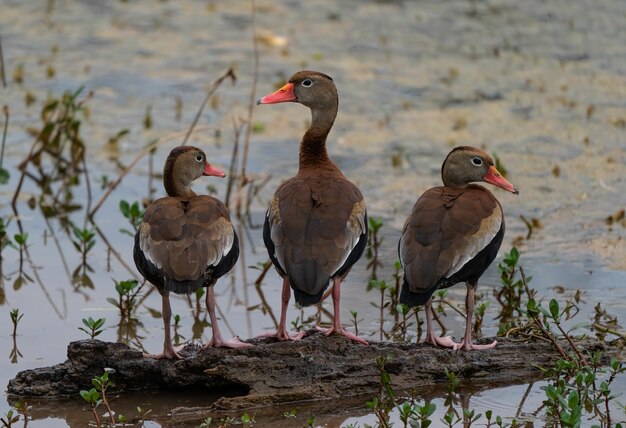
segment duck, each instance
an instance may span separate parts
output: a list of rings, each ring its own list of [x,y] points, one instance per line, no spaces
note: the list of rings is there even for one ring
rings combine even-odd
[[[296,175],[282,183],[275,192],[265,216],[263,232],[263,240],[275,269],[282,278],[281,315],[276,333],[268,335],[281,340],[300,340],[306,333],[290,334],[286,328],[286,315],[292,289],[296,302],[303,307],[319,303],[332,282],[333,322],[331,328],[316,327],[326,335],[335,334],[344,336],[357,343],[368,345],[367,341],[346,330],[341,322],[340,308],[341,284],[363,253],[367,243],[367,212],[363,196],[357,186],[346,178],[339,168],[329,157],[325,143],[338,113],[338,95],[335,83],[331,77],[321,72],[304,70],[296,73],[280,89],[258,100],[256,104],[273,104],[287,102],[298,103],[310,108],[312,120],[303,136],[299,148],[299,168]]]
[[[400,295],[400,302],[410,307],[424,306],[427,328],[425,342],[455,350],[474,350],[495,348],[497,341],[482,345],[472,343],[472,315],[474,311],[475,290],[479,279],[495,258],[502,243],[505,231],[505,220],[501,204],[489,190],[475,182],[488,183],[517,195],[519,191],[498,171],[491,156],[482,150],[467,146],[459,146],[450,151],[443,163],[441,170],[443,185],[426,190],[417,200],[404,225],[398,245],[399,258],[404,271],[403,282]],[[454,341],[450,336],[439,337],[434,333],[432,323],[432,295],[437,290],[447,288],[463,281],[466,285],[466,321],[464,337],[460,343]]]
[[[162,298],[162,316],[165,333],[163,352],[146,356],[156,358],[181,359],[179,352],[182,347],[175,348],[172,344],[170,331],[171,311],[169,293],[192,294],[202,287],[208,288],[206,295],[206,303],[212,329],[212,338],[202,348],[215,347],[240,348],[251,345],[236,338],[226,341],[222,338],[215,313],[215,301],[214,286],[217,280],[233,268],[239,256],[239,241],[226,207],[219,199],[206,195],[197,195],[191,188],[192,182],[202,176],[226,177],[224,172],[208,163],[206,155],[201,149],[191,146],[179,146],[170,151],[164,166],[163,181],[167,196],[158,199],[148,206],[135,236],[133,256],[136,267],[144,278],[156,287]]]

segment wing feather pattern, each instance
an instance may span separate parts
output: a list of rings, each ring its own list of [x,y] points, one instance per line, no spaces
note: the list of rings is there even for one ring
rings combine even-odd
[[[333,276],[344,276],[352,265],[361,255],[367,238],[366,211],[362,195],[356,186],[343,177],[339,177],[326,171],[317,171],[303,176],[299,175],[287,181],[277,190],[268,210],[266,220],[266,244],[273,261],[281,275],[287,275],[296,294],[296,299],[302,304],[313,304],[318,302]]]
[[[222,202],[209,196],[200,196],[190,199],[166,197],[158,200],[148,207],[138,231],[138,246],[146,260],[154,266],[163,280],[165,291],[177,291],[176,289],[168,290],[169,286],[175,288],[175,283],[184,283],[188,292],[189,282],[196,283],[195,288],[212,285],[219,275],[214,276],[213,272],[225,259],[236,245],[237,253],[226,272],[231,268],[238,254],[238,242],[226,208]]]
[[[469,186],[464,189],[453,189],[440,186],[430,189],[419,198],[405,224],[399,244],[400,257],[405,273],[405,280],[409,287],[410,292],[430,296],[441,280],[449,278],[459,271],[494,239],[502,226],[503,216],[500,205],[489,191],[480,186]]]

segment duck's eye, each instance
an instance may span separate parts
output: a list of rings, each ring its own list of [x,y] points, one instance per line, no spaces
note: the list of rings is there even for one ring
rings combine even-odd
[[[195,158],[197,160],[195,161],[202,162],[203,160],[203,156],[201,154],[197,154]]]
[[[313,82],[311,79],[304,79],[301,84],[305,87],[309,87],[312,86]]]
[[[477,166],[481,166],[483,163],[482,159],[479,157],[473,157],[471,160],[473,164],[473,165]]]

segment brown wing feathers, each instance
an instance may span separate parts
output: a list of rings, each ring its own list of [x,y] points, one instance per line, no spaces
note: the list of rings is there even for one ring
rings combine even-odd
[[[275,262],[279,264],[279,273],[288,275],[297,301],[303,306],[318,303],[332,276],[337,275],[343,276],[362,253],[366,242],[365,233],[365,209],[360,192],[354,185],[342,177],[332,176],[326,171],[318,174],[312,173],[304,177],[297,176],[283,184],[277,191],[267,219],[268,225],[264,238]],[[268,244],[267,238],[272,238]]]
[[[501,210],[497,201],[487,190],[479,186],[474,186],[463,189],[454,189],[442,187],[433,188],[424,193],[417,202],[405,225],[399,249],[405,270],[405,280],[413,297],[404,292],[406,298],[411,300],[415,305],[424,304],[440,284],[450,278],[492,241],[500,229],[502,218]]]
[[[228,217],[228,212],[221,202],[208,196],[200,196],[188,200],[168,197],[156,201],[147,209],[137,237],[139,253],[135,257],[144,258],[143,263],[137,263],[142,273],[162,291],[172,291],[178,293],[189,293],[202,286],[211,286],[222,273],[215,272],[216,268],[224,269],[223,263],[229,264],[226,273],[232,266],[237,258],[233,251],[239,252],[237,238]]]

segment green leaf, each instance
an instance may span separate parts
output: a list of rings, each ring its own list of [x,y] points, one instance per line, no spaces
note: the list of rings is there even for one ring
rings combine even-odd
[[[5,169],[0,167],[0,185],[3,185],[8,183],[10,178],[10,173]]]
[[[551,299],[549,303],[550,314],[554,320],[557,320],[559,316],[559,305],[556,299]]]

